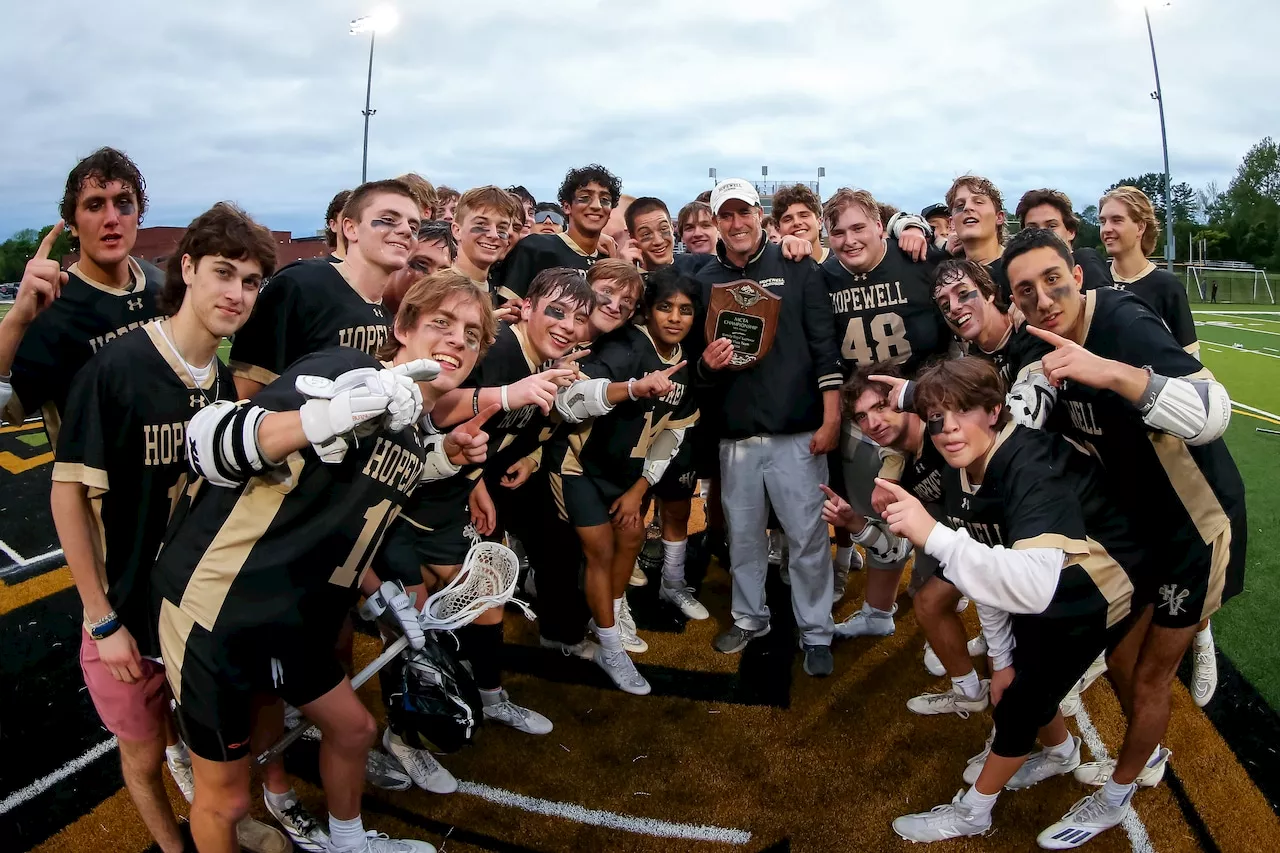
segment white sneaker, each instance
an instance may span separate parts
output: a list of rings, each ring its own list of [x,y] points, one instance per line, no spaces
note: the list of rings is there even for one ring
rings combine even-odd
[[[970,714],[985,711],[989,704],[989,695],[990,679],[981,679],[980,684],[980,696],[975,699],[970,699],[957,692],[954,687],[942,693],[926,693],[908,700],[907,705],[908,709],[917,714],[926,715],[956,714],[966,720]]]
[[[1043,831],[1037,838],[1038,845],[1044,849],[1056,850],[1073,849],[1080,846],[1106,830],[1118,825],[1130,811],[1131,794],[1122,806],[1111,808],[1102,797],[1103,791],[1097,791],[1077,802],[1063,818]]]
[[[622,605],[616,621],[619,628],[624,649],[631,653],[645,653],[649,648],[646,641],[638,636],[636,624],[632,615],[628,601],[624,595],[622,599]]]
[[[268,812],[285,831],[296,847],[309,853],[325,853],[329,850],[330,840],[328,835],[314,816],[296,798],[291,800],[281,809],[277,809],[273,806],[264,789],[264,802]]]
[[[991,828],[991,812],[978,816],[962,803],[964,791],[960,791],[950,804],[940,805],[927,812],[904,815],[895,819],[892,825],[896,833],[904,839],[915,842],[931,842],[961,837],[985,834]]]
[[[391,839],[386,834],[368,830],[363,844],[347,848],[327,847],[329,853],[436,853],[436,848],[428,842],[416,840],[402,839]]]
[[[379,789],[400,791],[407,790],[412,787],[413,781],[404,771],[396,759],[376,749],[370,749],[367,755],[366,762],[366,780]]]
[[[962,775],[964,782],[971,786],[975,784],[985,766],[985,762],[990,753],[995,735],[994,726],[987,739],[981,752],[967,760],[966,767]]]
[[[924,664],[929,673],[938,677],[944,676],[946,671],[944,666],[928,642],[926,641],[924,649]],[[981,657],[987,653],[987,644],[983,635],[980,634],[967,642],[967,651],[970,657]]]
[[[1083,693],[1102,675],[1106,672],[1108,667],[1106,661],[1105,654],[1100,654],[1094,661],[1080,680],[1079,685],[1079,691]]]
[[[619,689],[634,695],[648,695],[652,688],[647,681],[638,671],[634,663],[625,650],[611,652],[599,646],[594,659],[599,666],[604,670]]]
[[[405,744],[387,728],[384,732],[382,743],[387,752],[399,761],[418,787],[433,793],[446,794],[455,792],[458,786],[456,778],[434,758],[429,751],[415,749]]]
[[[241,849],[250,853],[289,853],[291,846],[289,838],[281,831],[247,815],[236,824],[236,835],[237,843]]]
[[[669,586],[665,581],[660,585],[659,598],[672,604],[690,620],[704,620],[709,618],[709,611],[695,598],[692,587],[678,586]]]
[[[888,636],[895,633],[895,623],[891,613],[887,614],[877,612],[865,601],[861,609],[842,622],[836,624],[834,631],[836,637],[845,638],[851,638],[863,636]]]
[[[1081,743],[1079,738],[1069,735],[1074,742],[1071,753],[1065,758],[1059,758],[1047,750],[1041,749],[1033,752],[1005,786],[1008,790],[1018,790],[1030,787],[1053,776],[1069,774],[1080,765],[1080,753]]]
[[[501,723],[528,734],[541,735],[549,733],[553,730],[553,724],[549,719],[535,711],[518,705],[510,700],[506,690],[501,690],[498,695],[498,700],[488,705],[488,695],[482,692],[482,700],[487,701],[483,706],[483,715],[485,719]]]
[[[1112,777],[1116,764],[1116,759],[1109,759],[1102,761],[1097,761],[1080,764],[1073,773],[1077,781],[1094,786],[1102,786]],[[1136,777],[1135,782],[1140,787],[1154,787],[1162,780],[1171,752],[1167,747],[1160,747],[1156,761],[1147,765]]]
[[[574,656],[586,660],[593,660],[597,644],[587,638],[575,644],[569,644],[549,639],[539,636],[539,644],[542,648],[553,649],[561,652],[567,656]]]
[[[171,757],[166,749],[166,764],[176,785],[188,803],[192,802],[194,795],[194,778],[189,755],[184,746],[182,757],[176,760]]]
[[[1204,708],[1214,696],[1218,680],[1215,646],[1211,635],[1206,645],[1199,643],[1198,639],[1193,640],[1192,692],[1193,700],[1198,707]]]
[[[962,597],[957,604],[955,608],[955,613],[962,613],[970,606],[970,599],[967,597]]]
[[[629,586],[634,587],[645,587],[648,583],[648,578],[637,559],[628,582]]]
[[[1064,717],[1070,718],[1076,716],[1079,712],[1082,706],[1082,696],[1079,689],[1079,683],[1076,683],[1060,703],[1060,711]]]

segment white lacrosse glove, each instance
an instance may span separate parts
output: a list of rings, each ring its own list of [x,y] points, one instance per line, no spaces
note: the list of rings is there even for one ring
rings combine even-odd
[[[425,646],[425,635],[420,621],[420,614],[414,606],[414,596],[407,594],[401,584],[395,581],[384,581],[376,592],[367,597],[360,611],[363,618],[370,621],[380,618],[403,633],[412,649],[419,650]]]
[[[900,537],[888,531],[887,527],[868,519],[863,531],[852,534],[853,540],[864,547],[869,555],[882,565],[892,565],[905,559],[912,549],[911,542],[905,537]]]
[[[392,399],[388,406],[389,421],[387,426],[392,432],[397,432],[418,421],[421,416],[423,404],[421,393],[417,383],[430,381],[440,374],[440,365],[431,359],[417,359],[379,372],[379,376],[385,387],[389,388]]]

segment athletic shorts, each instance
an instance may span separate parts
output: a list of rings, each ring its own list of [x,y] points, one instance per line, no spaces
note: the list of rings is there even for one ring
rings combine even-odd
[[[1243,590],[1247,533],[1247,522],[1243,509],[1212,543],[1194,542],[1182,558],[1150,560],[1152,570],[1144,575],[1135,586],[1134,610],[1138,611],[1150,604],[1154,605],[1152,624],[1174,629],[1190,627],[1210,617],[1228,600]]]
[[[82,628],[80,663],[86,687],[101,720],[106,729],[123,741],[152,741],[163,734],[171,696],[163,665],[144,657],[140,661],[141,678],[130,684],[118,681],[100,658],[96,641]]]
[[[335,655],[335,637],[265,628],[230,636],[207,633],[197,625],[192,628],[182,650],[166,650],[170,666],[167,673],[177,704],[177,720],[184,739],[192,752],[209,761],[231,762],[249,755],[252,724],[252,698],[257,694],[275,694],[299,709],[323,696],[346,679],[346,674]],[[170,611],[164,610],[161,617],[162,644]],[[173,663],[180,660],[181,670],[175,670]]]
[[[698,479],[696,471],[691,467],[679,467],[673,462],[658,483],[651,488],[650,494],[660,500],[675,502],[691,499],[695,493]]]
[[[553,482],[559,481],[558,507],[562,519],[566,520],[575,527],[589,527],[612,523],[609,508],[626,490],[606,480],[582,475],[570,476],[553,475]]]
[[[472,543],[467,533],[473,532],[469,510],[442,519],[439,525],[429,530],[421,528],[411,521],[402,517],[393,524],[374,559],[373,569],[381,580],[397,580],[406,586],[424,583],[421,566],[450,566],[462,564]]]

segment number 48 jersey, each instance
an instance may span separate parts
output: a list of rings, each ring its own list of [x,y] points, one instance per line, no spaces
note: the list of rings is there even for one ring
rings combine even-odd
[[[945,353],[951,341],[951,335],[932,298],[932,275],[941,256],[933,253],[922,263],[913,262],[900,248],[896,240],[888,238],[884,256],[878,265],[868,273],[850,273],[840,262],[833,251],[820,266],[833,308],[846,378],[859,366],[894,359],[904,359],[902,367],[908,377],[912,376],[923,362],[935,355]]]

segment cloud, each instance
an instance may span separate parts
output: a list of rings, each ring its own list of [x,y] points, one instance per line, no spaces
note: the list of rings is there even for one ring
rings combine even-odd
[[[913,210],[940,198],[954,175],[973,170],[993,177],[1012,201],[1029,186],[1060,186],[1083,208],[1119,177],[1163,168],[1146,28],[1138,5],[1117,0],[1083,0],[1073,5],[1043,0],[986,0],[982,3],[807,0],[562,0],[539,4],[507,0],[451,5],[401,1],[401,25],[376,43],[368,171],[375,177],[415,170],[452,186],[523,183],[540,198],[552,198],[566,168],[599,161],[621,176],[628,193],[660,195],[675,207],[710,185],[706,169],[753,179],[768,164],[770,178],[811,180],[825,166],[824,194],[843,184],[868,187],[885,200]],[[273,228],[313,233],[332,193],[359,180],[368,38],[347,35],[347,22],[371,7],[332,0],[182,4],[146,0],[109,7],[78,1],[25,7],[0,34],[0,105],[9,127],[0,144],[1,235],[52,220],[67,171],[78,157],[105,143],[126,149],[144,169],[152,199],[151,224],[184,224],[219,198],[235,199]],[[1245,150],[1278,124],[1276,65],[1234,59],[1267,54],[1280,11],[1270,3],[1226,0],[1213,4],[1178,3],[1153,10],[1175,180],[1226,185]]]

